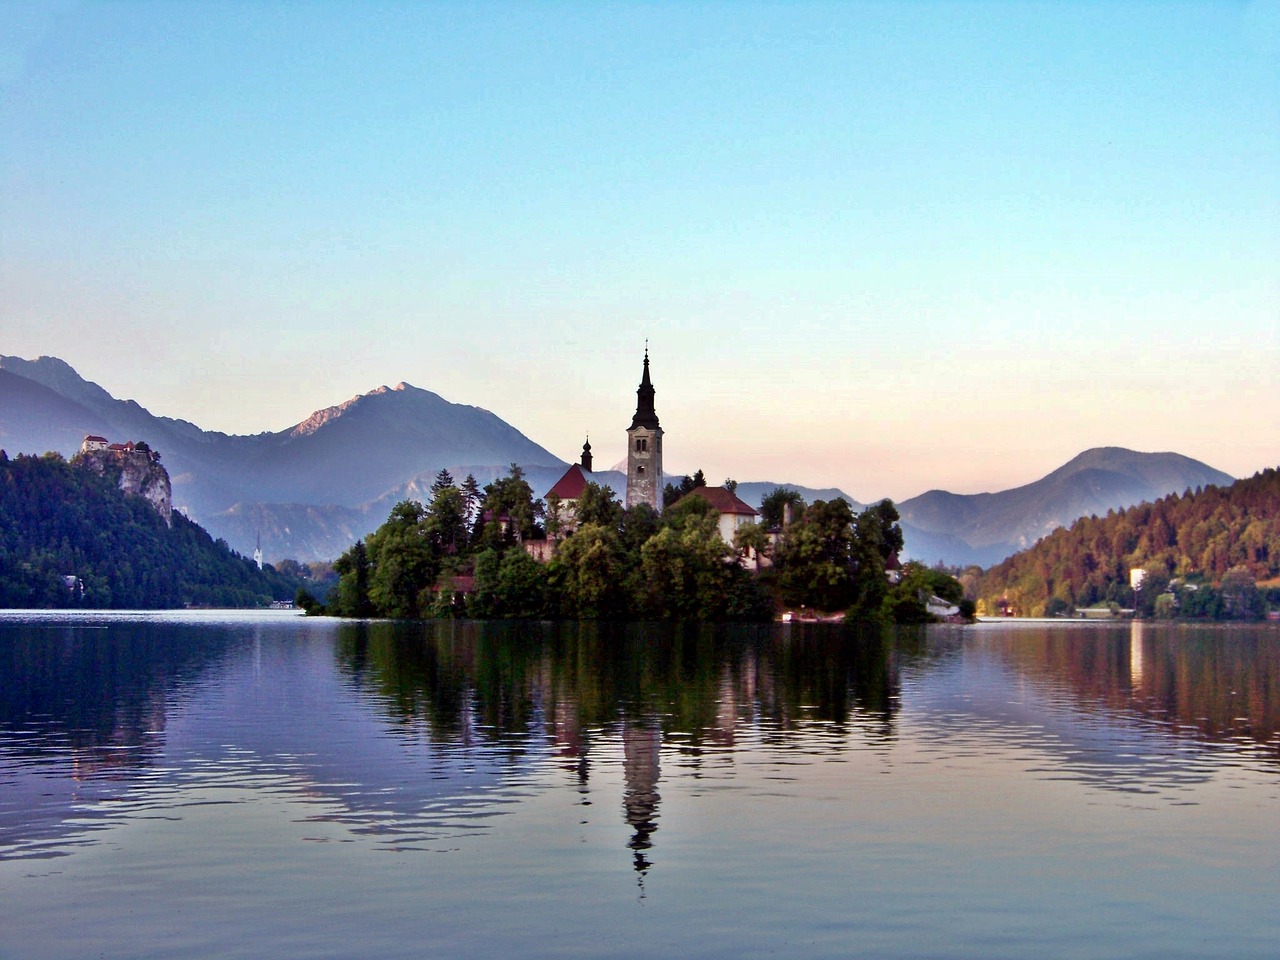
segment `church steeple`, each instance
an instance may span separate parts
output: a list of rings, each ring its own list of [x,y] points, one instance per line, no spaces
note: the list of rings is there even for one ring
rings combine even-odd
[[[646,344],[644,358],[642,379],[637,390],[637,408],[630,428],[642,427],[652,430],[659,429],[659,423],[654,404],[655,391],[650,378],[650,363]]]
[[[626,505],[628,509],[641,503],[647,504],[656,512],[661,512],[663,484],[662,453],[662,432],[654,404],[655,391],[650,378],[649,356],[646,343],[642,378],[637,391],[637,409],[628,432],[627,482]]]
[[[589,473],[594,471],[592,465],[593,461],[591,448],[588,437],[584,443],[581,456],[581,466],[583,470]]]

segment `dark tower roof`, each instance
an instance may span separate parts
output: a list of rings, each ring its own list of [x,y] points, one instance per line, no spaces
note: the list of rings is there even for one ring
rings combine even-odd
[[[638,402],[636,411],[630,429],[640,427],[653,430],[659,429],[659,422],[654,405],[655,391],[650,379],[649,359],[646,345],[642,379],[637,391]]]
[[[588,472],[592,472],[592,465],[593,461],[591,447],[588,439],[584,443],[581,456],[581,467]]]

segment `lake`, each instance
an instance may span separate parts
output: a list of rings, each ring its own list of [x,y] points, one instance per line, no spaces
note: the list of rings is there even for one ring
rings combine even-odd
[[[0,957],[900,957],[1275,958],[1280,945],[1280,625],[1005,624],[879,631],[801,624],[732,627],[585,624],[349,623],[274,612],[74,615],[5,611],[0,625]]]

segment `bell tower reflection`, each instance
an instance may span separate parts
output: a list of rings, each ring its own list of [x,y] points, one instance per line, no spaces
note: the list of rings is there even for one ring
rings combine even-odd
[[[1130,687],[1134,690],[1138,690],[1143,686],[1144,674],[1143,638],[1143,622],[1135,620],[1131,625],[1129,655]]]
[[[624,818],[634,831],[628,846],[634,853],[634,868],[640,875],[640,884],[652,864],[646,855],[652,846],[651,838],[657,827],[657,811],[660,795],[656,788],[660,775],[660,758],[661,732],[656,720],[628,721],[623,722],[622,733],[624,759],[623,768],[625,785],[623,798]]]

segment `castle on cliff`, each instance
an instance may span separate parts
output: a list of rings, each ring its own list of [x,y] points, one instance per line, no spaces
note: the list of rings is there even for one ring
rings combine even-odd
[[[100,436],[87,435],[81,443],[80,456],[87,467],[102,476],[109,470],[118,475],[118,487],[127,494],[141,497],[149,502],[168,525],[172,524],[172,490],[170,478],[166,470],[159,464],[160,454],[144,442],[112,443]]]

